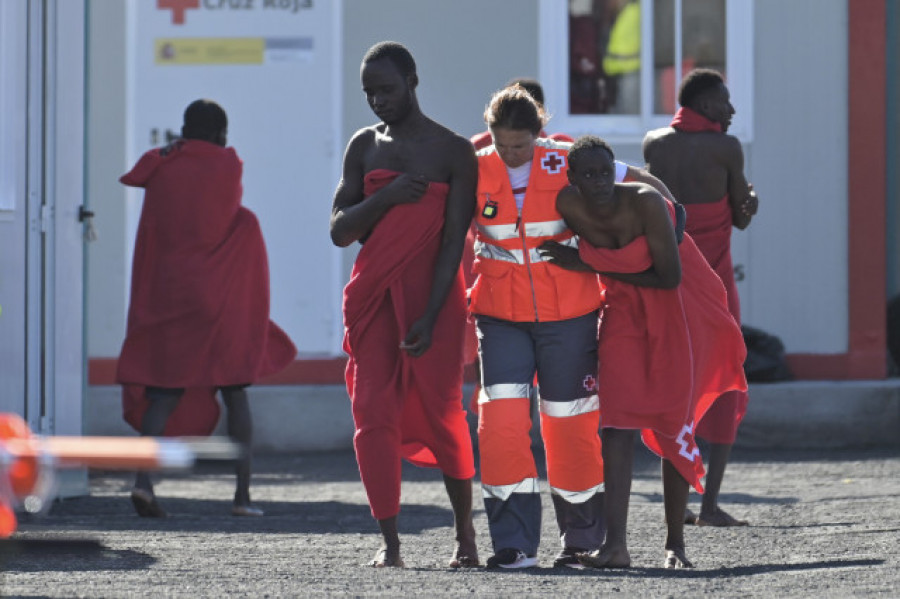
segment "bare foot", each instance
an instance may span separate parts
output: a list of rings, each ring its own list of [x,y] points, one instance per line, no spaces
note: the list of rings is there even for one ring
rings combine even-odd
[[[479,561],[476,539],[476,534],[474,526],[471,522],[467,526],[463,526],[463,531],[457,531],[456,544],[454,552],[448,565],[452,568],[467,568],[478,567],[481,565]]]
[[[692,525],[697,524],[697,520],[698,518],[696,514],[690,509],[686,508],[685,513],[684,520],[684,524]]]
[[[480,567],[480,563],[476,551],[472,554],[465,551],[460,547],[457,547],[449,563],[449,567],[454,568],[469,568]]]
[[[399,547],[393,549],[386,547],[381,547],[376,553],[370,564],[373,567],[379,568],[392,567],[403,568],[406,566],[400,556]]]
[[[631,563],[630,560],[630,555],[626,547],[609,547],[605,546],[600,549],[590,553],[582,553],[577,555],[578,562],[583,565],[595,568],[629,568]]]
[[[697,518],[695,523],[699,526],[710,526],[721,527],[744,526],[748,526],[748,521],[738,520],[733,517],[720,508],[716,508],[716,511],[708,514],[702,512]]]
[[[689,561],[686,556],[684,548],[678,547],[675,548],[667,549],[664,565],[665,569],[671,569],[694,568],[693,563]]]
[[[151,518],[165,518],[169,515],[158,503],[153,493],[142,488],[134,487],[131,492],[131,500],[135,509],[140,517]]]

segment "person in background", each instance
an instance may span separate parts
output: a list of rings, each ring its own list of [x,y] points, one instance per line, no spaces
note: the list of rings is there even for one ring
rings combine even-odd
[[[297,351],[288,336],[269,319],[269,275],[265,244],[256,216],[242,205],[242,162],[233,148],[227,147],[227,114],[212,100],[196,100],[185,109],[182,138],[164,148],[147,151],[120,182],[146,190],[135,243],[127,330],[117,366],[117,381],[123,385],[124,418],[144,436],[211,434],[220,413],[214,394],[220,390],[227,412],[227,433],[244,448],[235,468],[237,481],[232,510],[234,516],[260,516],[264,513],[250,501],[252,421],[246,388],[261,377],[278,372],[293,360]],[[131,494],[132,503],[141,517],[166,517],[166,512],[157,501],[148,472],[138,472]]]
[[[728,90],[721,75],[710,69],[696,69],[687,74],[680,87],[678,100],[681,106],[669,127],[651,131],[644,137],[643,150],[648,169],[669,187],[687,210],[686,231],[692,236],[703,255],[721,279],[727,291],[729,308],[737,324],[741,323],[740,306],[731,254],[731,235],[733,228],[746,229],[758,208],[758,197],[743,175],[744,159],[740,141],[727,133],[734,112]],[[749,399],[746,391],[731,391],[721,396],[698,425],[696,436],[710,443],[709,468],[699,516],[687,511],[686,522],[708,526],[742,526],[748,524],[722,510],[718,502],[727,462]]]
[[[609,32],[609,38],[602,62],[603,71],[613,91],[613,99],[609,107],[609,114],[639,114],[641,94],[640,81],[641,51],[641,9],[639,0],[616,0],[619,10]]]
[[[536,79],[527,77],[521,77],[510,80],[505,87],[519,86],[527,91],[542,109],[546,111],[544,94],[542,86]],[[493,141],[490,131],[488,130],[472,136],[470,140],[476,150],[480,150],[491,145]],[[548,134],[542,129],[539,133],[539,137],[552,139],[558,141],[571,142],[575,139],[565,133],[558,133]]]

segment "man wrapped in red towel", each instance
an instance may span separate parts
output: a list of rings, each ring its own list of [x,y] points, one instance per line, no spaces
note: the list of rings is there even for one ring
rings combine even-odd
[[[600,329],[598,391],[600,402],[606,502],[607,538],[599,552],[578,556],[581,563],[595,567],[629,567],[630,561],[626,536],[635,430],[641,429],[645,444],[664,459],[662,473],[667,531],[665,568],[693,567],[685,552],[683,529],[689,483],[702,493],[703,464],[693,438],[694,425],[723,391],[747,389],[742,367],[746,352],[739,327],[728,312],[724,288],[687,234],[678,244],[675,221],[675,206],[644,184],[615,184],[613,154],[607,143],[591,135],[578,139],[570,151],[569,185],[558,194],[557,207],[569,226],[579,234],[579,262],[558,243],[542,248],[567,266],[587,266],[600,273],[607,292]]]
[[[196,100],[184,112],[183,139],[165,148],[148,151],[121,180],[123,184],[146,189],[134,253],[127,332],[118,363],[117,381],[123,385],[124,418],[144,436],[210,434],[220,414],[214,393],[220,389],[228,414],[228,434],[246,449],[236,465],[237,482],[232,511],[237,516],[263,515],[250,501],[250,447],[252,440],[252,422],[245,388],[256,380],[283,368],[296,356],[296,349],[285,333],[269,320],[269,285],[266,249],[256,216],[241,205],[243,165],[233,148],[226,148],[227,114],[218,104],[208,100]],[[131,497],[139,516],[160,518],[166,515],[156,500],[148,473],[139,471]]]
[[[644,141],[644,156],[650,170],[667,184],[687,211],[686,231],[690,234],[706,259],[721,279],[727,291],[729,308],[737,323],[741,322],[739,297],[737,292],[730,248],[732,228],[745,229],[758,209],[758,198],[746,180],[743,171],[744,160],[740,140],[725,133],[735,112],[730,102],[728,91],[719,72],[706,69],[697,69],[689,73],[682,82],[679,94],[680,107],[669,127],[649,132]],[[747,525],[746,521],[736,519],[719,507],[718,498],[729,456],[741,420],[747,411],[748,393],[735,391],[722,394],[697,426],[696,436],[710,442],[709,470],[699,516],[688,511],[686,521],[700,525],[723,526]]]
[[[363,485],[384,540],[371,565],[378,567],[403,567],[396,521],[400,508],[401,461],[404,457],[416,465],[440,467],[454,513],[457,542],[450,567],[469,567],[479,565],[472,515],[473,450],[462,402],[463,344],[466,319],[463,281],[459,263],[474,207],[477,166],[470,142],[423,115],[416,98],[417,76],[414,59],[404,45],[383,41],[369,49],[361,64],[362,87],[370,107],[381,122],[356,132],[346,149],[342,177],[334,197],[331,225],[332,241],[343,248],[358,240],[363,243],[344,293],[345,349],[349,356],[346,375],[355,426],[354,444]]]

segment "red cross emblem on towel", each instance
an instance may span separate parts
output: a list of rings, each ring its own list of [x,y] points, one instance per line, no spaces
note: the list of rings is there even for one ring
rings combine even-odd
[[[556,152],[548,152],[542,160],[541,163],[542,168],[550,174],[557,174],[565,164],[565,159]]]

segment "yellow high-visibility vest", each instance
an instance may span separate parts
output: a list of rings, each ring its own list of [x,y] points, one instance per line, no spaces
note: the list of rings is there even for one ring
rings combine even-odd
[[[636,71],[640,69],[641,34],[641,25],[640,2],[629,2],[620,11],[611,29],[606,53],[603,60],[603,69],[607,75],[619,75]]]

